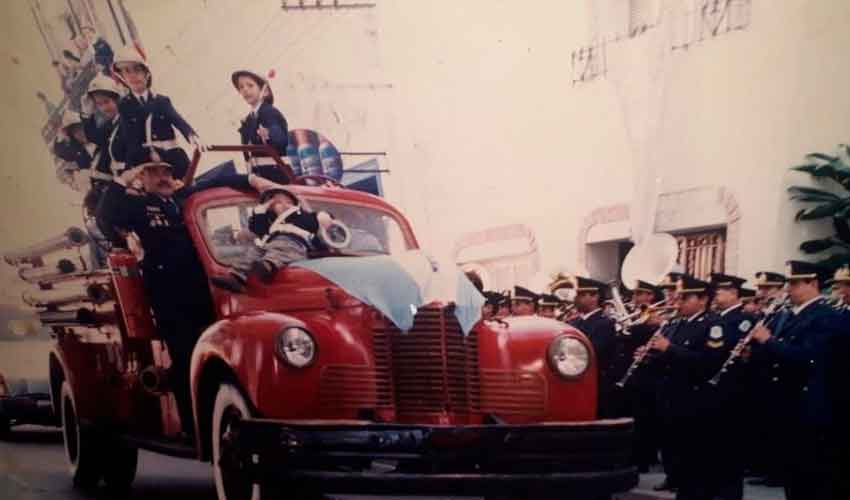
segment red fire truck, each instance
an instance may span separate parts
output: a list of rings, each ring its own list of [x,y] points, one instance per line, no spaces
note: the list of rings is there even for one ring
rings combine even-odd
[[[56,337],[49,363],[51,400],[63,424],[65,446],[75,484],[88,488],[103,479],[108,486],[125,489],[134,479],[139,449],[212,462],[219,499],[236,499],[325,493],[404,494],[455,494],[522,497],[597,498],[634,487],[638,473],[630,464],[632,420],[596,420],[597,370],[591,344],[582,333],[561,322],[533,316],[479,322],[465,335],[450,302],[433,302],[416,309],[412,328],[404,332],[374,307],[310,268],[291,266],[280,270],[272,283],[250,281],[246,294],[234,294],[211,286],[217,316],[196,344],[190,366],[195,439],[185,442],[168,380],[169,355],[155,328],[134,254],[115,250],[105,271],[28,272],[34,280],[86,290],[76,301],[45,301],[39,315]],[[316,259],[362,259],[377,254],[394,258],[419,249],[411,226],[401,213],[378,196],[294,179],[291,188],[311,210],[328,210],[351,231],[347,248],[330,250]],[[228,260],[253,243],[246,233],[246,211],[257,203],[257,194],[217,187],[196,193],[184,205],[184,218],[209,277],[226,273]],[[77,244],[66,237],[29,248],[11,261],[19,265],[33,264],[41,254]]]

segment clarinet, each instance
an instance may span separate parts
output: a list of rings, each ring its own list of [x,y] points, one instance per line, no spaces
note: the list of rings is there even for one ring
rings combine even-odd
[[[641,354],[636,357],[623,376],[615,385],[620,388],[624,388],[628,383],[634,372],[643,364],[649,353],[650,349],[646,348]],[[662,332],[669,322],[669,320],[665,320],[660,324],[658,328],[653,334],[647,344],[648,345],[657,337],[662,336]]]
[[[751,343],[753,332],[758,328],[768,323],[773,320],[775,315],[787,305],[788,293],[783,293],[771,302],[765,312],[765,316],[745,336],[741,338],[730,352],[730,354],[717,373],[707,382],[714,386],[718,385],[723,376],[737,361],[743,354],[747,346]]]

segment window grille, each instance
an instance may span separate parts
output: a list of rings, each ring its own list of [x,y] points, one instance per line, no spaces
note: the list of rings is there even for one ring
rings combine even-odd
[[[707,280],[712,272],[720,273],[724,272],[725,262],[725,254],[726,232],[724,228],[709,231],[679,235],[675,235],[679,248],[678,263],[682,266],[685,272],[698,278]]]

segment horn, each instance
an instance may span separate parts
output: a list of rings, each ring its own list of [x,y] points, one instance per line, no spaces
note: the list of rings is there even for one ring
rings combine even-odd
[[[61,250],[76,248],[88,243],[89,238],[86,232],[79,228],[75,227],[71,227],[61,235],[43,241],[5,254],[3,259],[10,265],[19,265],[24,263],[39,264],[42,256]]]
[[[319,231],[319,237],[328,247],[339,250],[348,247],[351,241],[351,232],[347,225],[338,220],[333,219],[329,228],[321,227]]]
[[[46,266],[42,267],[19,268],[18,273],[20,278],[25,281],[32,284],[42,283],[51,281],[57,278],[77,271],[77,267],[75,263],[68,259],[60,259],[54,268]]]
[[[634,286],[638,279],[651,283],[658,283],[673,270],[678,258],[678,244],[673,236],[665,233],[656,233],[651,235],[638,245],[634,246],[625,257],[621,270],[622,283],[627,287]]]

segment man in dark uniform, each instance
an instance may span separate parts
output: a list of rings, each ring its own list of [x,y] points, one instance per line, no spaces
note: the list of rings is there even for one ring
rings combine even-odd
[[[788,293],[793,307],[787,321],[775,331],[759,324],[753,331],[752,336],[755,343],[753,357],[764,357],[770,368],[772,390],[767,391],[775,396],[772,407],[773,417],[781,421],[783,436],[782,459],[786,498],[790,500],[846,498],[839,493],[846,472],[836,465],[847,465],[845,441],[847,421],[837,421],[846,396],[847,329],[839,313],[825,302],[819,291],[826,278],[824,269],[815,264],[799,261],[788,261],[787,266]]]
[[[169,379],[176,398],[184,433],[190,434],[193,426],[189,386],[189,365],[193,348],[203,330],[215,318],[206,274],[184,221],[182,210],[183,202],[193,193],[206,188],[225,186],[246,190],[252,187],[259,190],[266,186],[252,176],[226,175],[201,181],[190,187],[180,187],[173,178],[171,165],[161,161],[162,152],[149,152],[146,148],[130,161],[129,167],[141,170],[141,177],[146,194],[130,195],[117,189],[107,190],[99,211],[114,210],[111,214],[98,213],[99,218],[105,218],[125,233],[134,232],[138,237],[144,250],[144,259],[140,265],[143,280],[159,334],[165,342],[172,362]]]
[[[54,155],[67,163],[76,170],[85,170],[91,168],[92,162],[92,157],[85,145],[89,143],[84,130],[82,120],[79,114],[74,112],[66,112],[63,116],[61,129],[63,133],[56,138],[53,147],[53,151]]]
[[[537,311],[538,315],[547,318],[555,318],[557,309],[560,307],[561,303],[557,296],[550,294],[540,294],[537,303]]]
[[[656,363],[661,374],[659,396],[665,421],[664,432],[668,435],[676,463],[677,499],[712,499],[721,493],[722,481],[714,472],[730,450],[734,452],[735,443],[727,442],[722,434],[723,411],[728,411],[708,389],[707,382],[722,365],[730,349],[719,317],[708,311],[711,295],[710,284],[687,275],[682,275],[677,288],[680,320],[667,336],[655,336],[647,346],[657,354]]]
[[[714,474],[725,478],[725,485],[718,496],[724,499],[741,499],[743,495],[743,476],[746,465],[758,463],[754,453],[764,443],[750,439],[753,434],[746,431],[739,422],[752,418],[758,409],[754,405],[753,391],[757,391],[754,375],[750,370],[738,370],[734,382],[729,380],[717,386],[718,395],[732,410],[721,415],[726,418],[722,423],[726,430],[724,434],[730,441],[742,445],[743,453],[731,455],[717,465]],[[714,301],[728,342],[732,347],[756,325],[756,317],[744,311],[741,299],[741,291],[746,279],[731,275],[716,273],[711,273],[711,285],[715,294]]]
[[[511,298],[511,316],[525,316],[534,315],[536,311],[537,294],[521,286],[515,286],[513,295]]]
[[[763,308],[768,306],[770,301],[782,294],[786,281],[786,277],[779,273],[767,271],[760,271],[755,273],[755,278],[754,282],[757,290],[756,295],[760,300]]]
[[[620,394],[616,392],[614,366],[616,359],[617,340],[616,323],[613,319],[603,314],[600,302],[607,285],[601,282],[583,277],[575,277],[576,287],[576,297],[575,302],[579,316],[569,323],[584,333],[590,340],[594,348],[598,369],[598,418],[614,418],[622,415],[623,411]]]
[[[623,388],[628,405],[629,415],[635,418],[635,460],[640,472],[648,472],[650,466],[658,463],[658,442],[656,432],[658,419],[655,402],[655,379],[645,372],[638,373],[628,386]],[[647,309],[642,315],[636,317],[632,324],[624,334],[618,336],[619,344],[613,377],[619,380],[632,364],[635,351],[646,344],[662,323],[659,315]],[[645,281],[639,280],[633,286],[633,311],[644,310],[659,300],[662,294],[661,289]]]
[[[740,296],[742,304],[742,311],[749,314],[758,319],[758,317],[760,310],[760,303],[756,296],[756,290],[742,287],[740,291]]]

